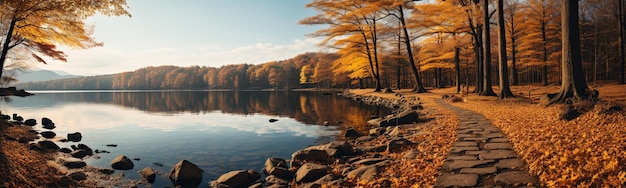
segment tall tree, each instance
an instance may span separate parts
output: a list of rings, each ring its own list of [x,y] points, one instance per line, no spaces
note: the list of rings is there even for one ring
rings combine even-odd
[[[618,80],[619,84],[625,84],[626,81],[624,77],[625,77],[625,57],[624,34],[625,25],[624,20],[624,7],[623,0],[617,0],[618,2],[618,13],[617,15],[619,35],[619,61],[618,59],[619,66],[618,75],[619,73]]]
[[[562,54],[562,59],[561,63],[562,69],[562,82],[560,92],[551,99],[549,103],[554,103],[565,102],[568,98],[573,98],[578,100],[589,99],[591,95],[591,93],[586,82],[585,74],[583,70],[580,45],[578,0],[561,0],[561,14]]]
[[[518,85],[519,79],[518,69],[517,64],[518,49],[517,47],[519,44],[518,38],[521,33],[521,30],[518,21],[523,19],[517,13],[519,6],[519,1],[517,0],[505,1],[505,12],[506,26],[508,37],[507,42],[510,44],[508,49],[509,49],[511,56],[510,55],[511,63],[511,79],[512,77],[511,84],[514,85]]]
[[[5,33],[0,56],[0,78],[7,58],[10,54],[10,50],[19,46],[28,47],[23,49],[32,55],[33,60],[46,63],[40,56],[44,55],[56,60],[66,61],[66,55],[61,51],[56,49],[57,44],[75,48],[85,49],[102,45],[91,37],[92,32],[84,23],[85,19],[97,13],[109,16],[131,15],[126,10],[126,0],[101,0],[85,1],[63,0],[50,1],[42,0],[32,0],[28,1],[20,0],[4,0],[0,2],[0,13],[2,16],[0,22],[8,28]]]
[[[509,84],[509,79],[507,62],[506,37],[504,21],[504,11],[503,0],[497,0],[498,28],[498,37],[499,41],[498,45],[499,59],[499,83],[500,89],[499,98],[505,98],[514,96],[510,89]]]
[[[496,96],[496,95],[492,88],[491,71],[491,44],[490,29],[490,25],[489,0],[483,0],[483,39],[483,48],[484,52],[483,61],[484,61],[483,66],[483,87],[482,92],[478,95],[485,96]]]
[[[378,54],[379,47],[378,28],[378,22],[385,17],[380,15],[379,8],[376,1],[356,0],[343,0],[339,1],[325,0],[315,0],[305,6],[315,9],[321,13],[317,15],[303,19],[298,23],[310,25],[328,25],[329,28],[319,30],[312,35],[327,37],[321,44],[328,44],[332,42],[334,47],[342,48],[354,42],[363,44],[353,45],[352,47],[358,46],[363,47],[364,51],[368,58],[370,73],[376,82],[376,86],[375,91],[381,91],[380,66]],[[361,37],[361,39],[356,40],[355,36]]]

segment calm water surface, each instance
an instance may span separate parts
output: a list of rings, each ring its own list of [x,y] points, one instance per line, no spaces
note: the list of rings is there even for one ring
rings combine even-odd
[[[208,182],[229,171],[241,169],[254,169],[260,172],[267,157],[277,157],[290,159],[293,152],[308,146],[327,142],[339,139],[346,127],[352,127],[365,132],[365,122],[372,114],[385,115],[389,111],[377,107],[369,106],[334,95],[323,95],[319,92],[200,91],[100,91],[66,92],[57,92],[38,92],[33,96],[24,98],[12,97],[7,101],[0,102],[0,111],[5,114],[17,113],[27,119],[34,118],[40,123],[41,117],[47,117],[55,121],[57,137],[65,137],[67,133],[81,132],[84,138],[80,141],[93,149],[106,150],[112,152],[97,154],[100,158],[92,157],[85,159],[89,165],[110,168],[110,161],[118,155],[125,155],[131,158],[141,158],[135,162],[135,168],[124,172],[126,177],[137,179],[141,177],[135,172],[148,166],[162,172],[153,186],[160,187],[172,185],[167,178],[170,169],[177,162],[183,159],[190,161],[204,170],[202,187],[206,186]],[[331,127],[320,126],[325,121],[331,122]],[[69,147],[72,143],[57,143],[62,147]],[[268,123],[269,118],[279,119],[274,123]],[[107,147],[106,144],[117,144],[119,147]],[[163,167],[154,165],[155,162],[162,163]],[[41,125],[35,128],[41,131]]]

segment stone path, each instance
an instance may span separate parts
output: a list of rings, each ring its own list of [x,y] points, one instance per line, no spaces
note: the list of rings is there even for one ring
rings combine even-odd
[[[435,103],[452,110],[456,113],[460,121],[457,132],[457,139],[453,144],[452,148],[439,172],[439,176],[435,187],[525,187],[529,185],[538,186],[538,178],[530,175],[527,171],[523,170],[524,163],[516,152],[514,151],[511,143],[505,135],[487,119],[483,116],[475,112],[456,107],[438,98]]]

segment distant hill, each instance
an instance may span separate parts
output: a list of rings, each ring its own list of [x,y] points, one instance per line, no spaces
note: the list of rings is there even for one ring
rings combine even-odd
[[[79,76],[67,74],[66,72],[62,72],[58,73],[54,71],[46,70],[34,70],[30,71],[24,72],[18,74],[16,78],[18,79],[18,82],[15,84],[19,83],[36,82],[54,80],[58,79],[73,78],[79,77]]]

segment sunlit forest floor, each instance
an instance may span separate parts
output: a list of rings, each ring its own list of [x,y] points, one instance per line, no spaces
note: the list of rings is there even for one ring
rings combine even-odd
[[[539,176],[542,185],[551,187],[558,186],[569,186],[598,187],[602,186],[617,187],[626,185],[626,114],[624,110],[618,111],[611,110],[615,105],[625,109],[626,99],[626,85],[607,84],[603,85],[590,86],[600,92],[600,102],[593,104],[587,104],[588,111],[577,118],[570,121],[560,119],[562,105],[555,105],[547,106],[539,100],[546,93],[555,93],[559,92],[559,86],[538,86],[534,85],[516,86],[511,87],[512,91],[518,97],[500,100],[495,97],[484,97],[471,94],[464,97],[465,101],[452,104],[459,107],[471,110],[482,114],[505,133],[513,143],[515,149],[521,156],[528,166],[530,173]],[[428,94],[410,94],[409,90],[396,91],[409,96],[413,95],[422,97],[423,99],[455,94],[455,88],[446,88],[442,89],[431,89]],[[439,167],[441,158],[436,158],[429,166],[419,168],[435,169]],[[355,90],[352,92],[392,97],[396,97],[391,94],[371,93],[364,90]],[[406,174],[423,173],[421,169],[407,169]],[[455,116],[438,116],[442,119],[455,119]],[[455,139],[455,137],[439,137],[434,139]],[[421,185],[432,183],[428,182],[413,182]],[[497,94],[499,87],[493,87]],[[435,110],[447,112],[439,108]],[[388,171],[395,174],[403,172],[394,172]],[[436,174],[432,172],[427,176]]]
[[[626,85],[609,84],[590,87],[600,92],[600,101],[596,104],[589,107],[589,111],[570,121],[560,120],[559,115],[561,111],[562,105],[547,106],[538,100],[547,93],[555,93],[559,92],[559,86],[511,86],[512,91],[518,98],[499,100],[495,97],[480,97],[472,94],[466,97],[466,102],[453,104],[474,111],[483,115],[490,120],[506,134],[513,143],[515,149],[523,158],[528,165],[531,174],[538,175],[542,184],[549,186],[571,186],[596,187],[603,186],[618,187],[626,185],[626,114],[623,110],[615,112],[608,109],[616,105],[624,109],[626,102]],[[431,92],[438,94],[450,93],[455,92],[454,88],[432,90]],[[497,94],[498,88],[494,87]],[[530,101],[528,98],[530,90]]]

